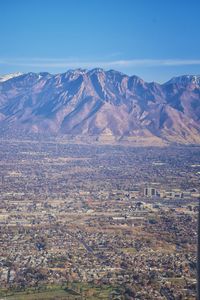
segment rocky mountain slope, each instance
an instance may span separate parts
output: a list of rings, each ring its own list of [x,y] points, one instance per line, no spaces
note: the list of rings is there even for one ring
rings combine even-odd
[[[154,142],[166,141],[184,143],[200,143],[200,76],[184,76],[176,77],[161,85],[154,82],[148,83],[136,76],[129,76],[113,70],[107,71],[100,69],[86,70],[79,69],[66,71],[66,73],[53,75],[48,73],[40,73],[14,74],[13,76],[1,77],[0,84],[0,134],[18,133],[29,134],[34,133],[55,135],[66,134],[74,136],[94,136],[101,140],[129,141],[148,140]]]

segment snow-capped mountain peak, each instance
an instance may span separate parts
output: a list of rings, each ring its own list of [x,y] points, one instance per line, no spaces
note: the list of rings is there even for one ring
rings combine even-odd
[[[0,77],[0,82],[3,82],[13,78],[16,77],[23,75],[23,73],[17,72],[15,73],[8,74],[1,76]]]
[[[174,77],[166,83],[164,84],[193,84],[200,85],[200,75],[182,75],[184,76],[180,76]]]

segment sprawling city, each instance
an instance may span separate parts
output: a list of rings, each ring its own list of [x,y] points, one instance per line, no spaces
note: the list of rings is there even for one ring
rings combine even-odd
[[[19,140],[2,138],[0,142],[0,183],[1,187],[0,212],[1,243],[0,252],[0,299],[145,299],[196,299],[197,221],[200,175],[200,146],[142,147],[92,144],[71,144],[63,138],[47,140]]]

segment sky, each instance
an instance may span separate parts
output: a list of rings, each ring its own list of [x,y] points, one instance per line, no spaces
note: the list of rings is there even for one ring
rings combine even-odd
[[[199,16],[200,0],[0,0],[0,75],[16,72],[40,72],[61,73],[71,69],[81,68],[88,69],[96,68],[114,69],[130,75],[137,75],[147,81],[164,82],[174,76],[185,74],[200,74],[200,20]]]

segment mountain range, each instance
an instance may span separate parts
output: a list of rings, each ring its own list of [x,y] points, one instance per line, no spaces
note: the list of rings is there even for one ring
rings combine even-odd
[[[200,76],[186,75],[175,77],[162,85],[155,82],[147,82],[136,76],[129,76],[117,71],[112,70],[94,69],[90,70],[76,69],[60,74],[51,74],[46,72],[38,73],[19,73],[11,74],[0,77],[0,135],[21,134],[51,135],[56,136],[60,135],[92,137],[99,141],[132,143],[145,141],[150,144],[169,143],[200,144]]]

